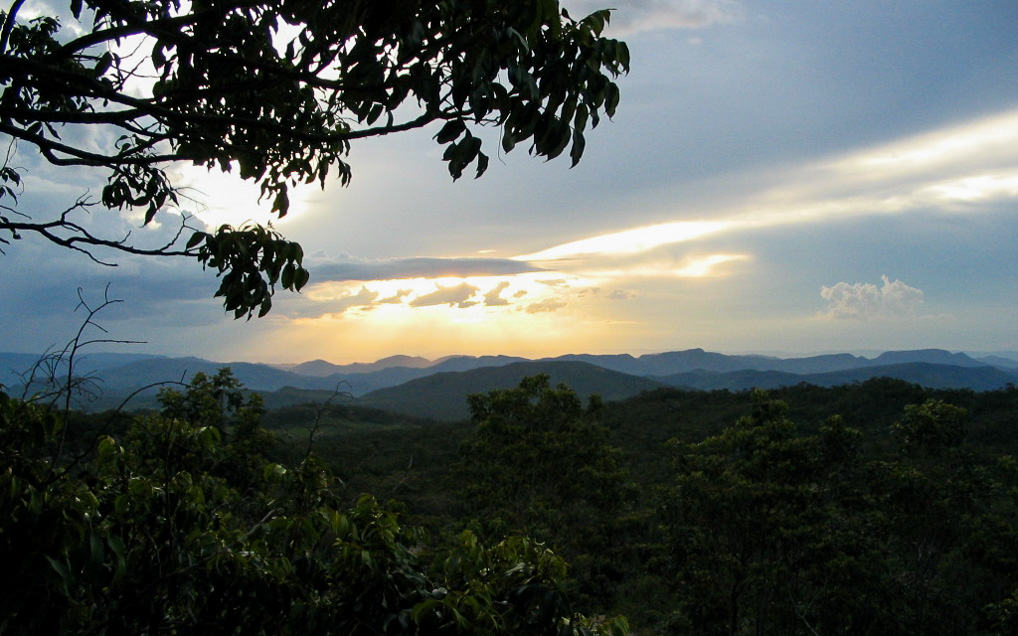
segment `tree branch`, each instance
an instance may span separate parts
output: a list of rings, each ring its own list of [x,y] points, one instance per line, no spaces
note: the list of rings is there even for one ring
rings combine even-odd
[[[107,266],[116,266],[116,264],[100,260],[83,246],[111,248],[127,254],[151,256],[187,256],[192,257],[197,254],[197,250],[179,249],[171,249],[179,240],[185,229],[194,229],[187,225],[188,217],[184,218],[178,231],[168,243],[155,248],[140,248],[125,243],[129,235],[119,240],[104,239],[96,236],[80,225],[66,218],[73,211],[94,206],[95,202],[81,198],[73,205],[62,212],[60,219],[42,223],[22,222],[0,219],[0,229],[14,233],[23,232],[33,232],[58,245],[84,253],[94,262]],[[61,236],[55,232],[63,230],[75,233],[70,236]]]
[[[0,35],[0,54],[6,50],[9,38],[14,26],[17,14],[25,0],[15,0],[12,4],[5,18]]]

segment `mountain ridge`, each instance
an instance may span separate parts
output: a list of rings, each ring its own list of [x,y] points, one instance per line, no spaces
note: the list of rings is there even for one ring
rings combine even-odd
[[[471,356],[457,355],[431,360],[416,356],[392,356],[370,363],[336,365],[320,359],[287,366],[242,362],[215,362],[196,357],[167,357],[142,354],[95,353],[82,356],[77,369],[100,379],[105,392],[124,395],[141,387],[158,382],[188,381],[196,372],[214,373],[221,367],[230,366],[237,378],[249,389],[262,392],[278,391],[286,387],[307,391],[341,391],[357,398],[443,373],[463,373],[529,363],[535,370],[552,363],[582,364],[629,376],[686,388],[739,390],[753,386],[771,388],[804,382],[827,386],[839,382],[857,382],[881,373],[916,383],[945,388],[993,389],[1018,382],[1018,359],[1010,367],[1008,358],[996,356],[996,366],[962,353],[936,349],[888,351],[871,358],[844,353],[786,358],[758,355],[731,355],[694,349],[631,356],[627,354],[571,354],[534,360],[510,355]],[[17,372],[26,370],[38,357],[28,354],[0,353],[0,382],[13,394],[23,381]],[[338,368],[348,372],[331,372]]]

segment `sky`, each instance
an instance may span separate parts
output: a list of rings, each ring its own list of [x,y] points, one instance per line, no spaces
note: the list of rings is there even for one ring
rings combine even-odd
[[[104,338],[145,341],[134,345],[96,349],[269,362],[369,361],[392,355],[502,354],[537,357],[576,353],[645,353],[687,349],[791,355],[838,351],[867,352],[931,347],[976,352],[1018,351],[1018,8],[1014,2],[663,0],[564,0],[573,16],[610,5],[616,7],[608,33],[629,43],[633,70],[619,81],[622,98],[616,117],[590,133],[582,162],[570,170],[567,158],[544,162],[519,149],[495,156],[482,179],[451,182],[432,128],[356,143],[352,151],[353,182],[300,189],[276,229],[304,246],[311,281],[301,294],[278,293],[267,318],[234,321],[212,297],[217,279],[190,260],[117,257],[117,267],[99,267],[83,256],[28,238],[6,247],[0,259],[0,351],[37,352],[68,341],[82,322],[78,293],[94,308],[105,296],[120,300],[97,316]],[[191,196],[181,207],[210,225],[270,219],[253,186],[190,167],[174,167],[172,174]],[[49,166],[23,148],[16,157],[27,174],[21,208],[28,212],[63,209],[100,180]],[[181,210],[166,210],[145,228],[137,216],[95,211],[82,223],[153,244],[174,228]],[[41,3],[28,0],[26,11],[41,11]]]

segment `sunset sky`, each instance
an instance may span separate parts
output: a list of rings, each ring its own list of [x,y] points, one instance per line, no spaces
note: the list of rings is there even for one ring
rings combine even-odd
[[[291,362],[320,358],[339,363],[374,360],[389,355],[507,354],[534,357],[576,353],[646,353],[699,347],[722,352],[808,353],[933,347],[980,352],[1018,350],[1018,2],[661,0],[565,0],[574,16],[604,6],[617,6],[609,32],[629,42],[633,71],[620,80],[622,99],[617,116],[588,134],[585,158],[571,170],[566,158],[544,163],[519,150],[495,156],[485,177],[451,182],[432,128],[353,145],[351,187],[308,188],[293,195],[291,214],[274,226],[304,246],[313,280],[300,295],[280,292],[268,318],[234,321],[212,297],[216,277],[189,260],[118,258],[118,268],[102,268],[82,256],[29,238],[5,249],[0,290],[0,350],[36,352],[68,340],[79,325],[76,288],[95,304],[109,281],[112,296],[125,300],[99,318],[111,337],[148,343],[100,350],[197,355],[216,360]],[[187,167],[174,170],[193,198],[182,206],[211,224],[268,220],[253,186]],[[24,210],[62,209],[96,181],[45,165],[25,147],[17,157],[27,172]],[[174,227],[174,210],[142,230],[137,219],[96,212],[91,221],[113,236],[131,230],[140,241],[154,241]]]

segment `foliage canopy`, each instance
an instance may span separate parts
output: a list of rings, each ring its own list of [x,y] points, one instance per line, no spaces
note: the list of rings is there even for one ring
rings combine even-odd
[[[140,208],[147,224],[162,207],[178,198],[165,169],[176,161],[221,169],[258,183],[273,212],[282,217],[289,211],[288,189],[299,183],[322,183],[333,173],[346,185],[353,174],[347,159],[354,141],[442,123],[435,136],[453,179],[472,166],[477,177],[485,172],[489,160],[476,129],[483,126],[500,126],[502,151],[527,143],[532,154],[552,159],[568,149],[573,165],[583,156],[586,130],[616,111],[620,92],[612,79],[630,68],[626,44],[601,36],[610,14],[606,9],[575,20],[553,0],[332,0],[310,3],[299,0],[70,0],[69,13],[18,19],[24,0],[16,0],[0,16],[0,132],[17,145],[29,145],[55,166],[90,166],[107,173],[100,204],[111,209]],[[106,247],[130,253],[191,255],[223,276],[218,294],[237,316],[267,313],[275,284],[298,291],[308,280],[301,250],[269,228],[224,226],[211,233],[199,231],[157,249],[141,249],[122,240],[101,238],[74,221],[73,213],[97,203],[83,199],[51,220],[34,220],[15,208],[23,181],[9,151],[0,173],[0,242],[35,233],[59,245],[87,252]]]
[[[0,395],[0,519],[0,557],[7,574],[0,583],[0,631],[18,633],[120,633],[301,634],[519,634],[583,635],[627,633],[625,621],[590,620],[575,613],[562,589],[565,562],[541,544],[521,536],[485,544],[468,532],[460,533],[448,546],[433,550],[424,531],[400,524],[395,514],[365,494],[351,507],[342,506],[329,470],[311,454],[290,467],[271,462],[260,450],[273,440],[259,425],[260,399],[246,396],[229,372],[199,377],[183,392],[163,392],[163,412],[137,418],[122,439],[102,434],[91,449],[70,461],[54,455],[66,414]]]

